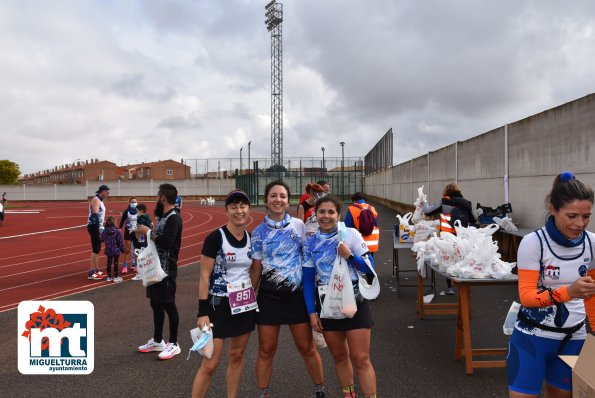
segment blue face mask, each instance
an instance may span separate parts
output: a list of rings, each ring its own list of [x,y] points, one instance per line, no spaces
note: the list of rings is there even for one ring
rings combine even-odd
[[[130,207],[133,209],[135,209],[137,207],[137,203],[130,203]]]

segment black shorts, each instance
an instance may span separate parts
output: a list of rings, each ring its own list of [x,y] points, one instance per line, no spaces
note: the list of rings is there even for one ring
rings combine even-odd
[[[92,253],[99,254],[101,249],[101,242],[100,238],[99,227],[96,225],[92,225],[88,224],[87,227],[88,232],[91,238]]]
[[[132,241],[134,233],[129,232],[129,230],[125,228],[124,231],[124,235],[123,233],[124,240],[128,241]]]
[[[263,325],[282,325],[295,324],[309,322],[309,318],[305,304],[304,297],[302,291],[288,295],[279,295],[272,292],[259,292],[257,298],[259,311],[256,315],[256,323]]]
[[[232,315],[228,297],[209,296],[209,306],[208,315],[210,320],[213,325],[213,337],[222,339],[240,336],[254,331],[256,320],[256,311],[254,310]]]
[[[357,311],[353,318],[337,319],[329,319],[321,318],[321,321],[324,331],[346,331],[358,329],[368,329],[372,328],[374,324],[370,304],[368,300],[361,298],[358,301],[356,298]],[[316,298],[317,312],[320,314],[321,307],[319,298],[317,293]]]
[[[163,303],[175,302],[175,298],[176,290],[177,286],[175,278],[171,278],[169,275],[160,282],[147,286],[146,291],[146,297],[152,300],[152,302],[160,304]]]

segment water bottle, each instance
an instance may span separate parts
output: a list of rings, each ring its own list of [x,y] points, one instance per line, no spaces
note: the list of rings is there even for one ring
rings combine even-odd
[[[513,329],[514,329],[514,325],[517,319],[518,313],[520,308],[520,304],[515,301],[514,300],[507,314],[505,321],[503,325],[503,331],[505,335],[512,335]]]

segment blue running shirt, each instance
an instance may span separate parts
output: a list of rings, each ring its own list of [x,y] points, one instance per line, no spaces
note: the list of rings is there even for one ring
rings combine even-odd
[[[337,248],[339,243],[338,234],[333,234],[328,237],[320,233],[316,233],[308,238],[304,246],[304,267],[316,267],[316,285],[327,285],[332,271],[337,253]],[[354,256],[362,256],[369,251],[361,235],[356,229],[350,228],[346,228],[346,235],[344,242],[349,248]],[[348,264],[351,280],[354,282],[358,281],[357,271],[353,265]]]
[[[302,276],[302,250],[306,232],[305,225],[301,220],[291,217],[287,225],[281,228],[273,228],[264,222],[257,226],[252,233],[251,238],[253,259],[259,260],[263,263],[259,291],[278,292],[288,294],[301,290]]]

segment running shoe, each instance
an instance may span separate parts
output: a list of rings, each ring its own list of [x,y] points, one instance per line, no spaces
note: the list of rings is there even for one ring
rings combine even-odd
[[[316,398],[325,398],[325,393],[323,392],[316,392]]]
[[[103,278],[99,276],[95,273],[91,273],[93,274],[88,274],[88,279],[91,280],[96,280],[94,281],[102,280]]]
[[[454,295],[455,293],[454,287],[449,287],[444,290],[444,294],[449,295]]]
[[[111,282],[112,280],[112,278],[111,277],[107,277],[106,280],[106,282]]]
[[[116,283],[120,283],[123,282],[123,278],[121,277],[116,277],[112,280]]]
[[[142,277],[138,274],[137,274],[132,278],[130,279],[133,280],[138,281],[142,280]]]
[[[163,351],[166,347],[166,345],[164,341],[158,342],[160,343],[156,342],[155,341],[152,337],[146,344],[138,347],[138,351],[141,352],[145,353],[157,351],[159,352]]]
[[[160,360],[164,360],[171,359],[172,357],[181,353],[181,351],[180,347],[178,343],[167,343],[167,345],[166,346],[158,356]]]
[[[125,264],[122,269],[122,274],[124,274],[122,275],[127,274],[128,270],[127,266]]]

